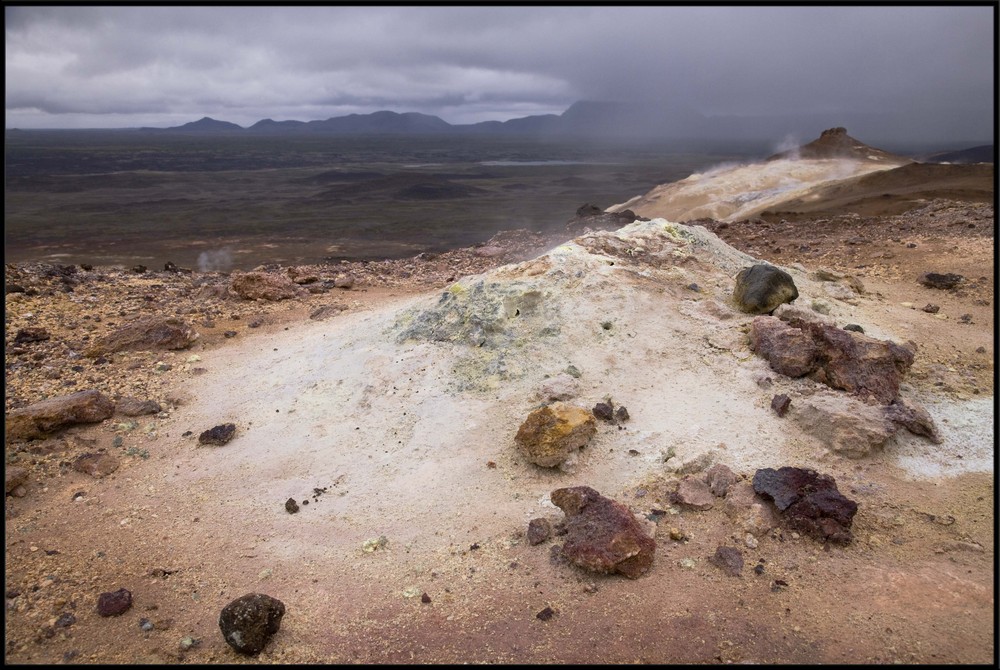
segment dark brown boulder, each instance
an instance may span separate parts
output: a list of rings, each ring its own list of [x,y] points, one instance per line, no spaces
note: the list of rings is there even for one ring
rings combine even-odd
[[[123,588],[116,591],[101,593],[98,598],[96,609],[97,613],[103,617],[118,616],[124,613],[130,609],[132,605],[132,593],[127,589]]]
[[[638,216],[631,210],[626,209],[620,212],[605,212],[598,207],[588,203],[577,209],[575,217],[566,222],[566,229],[572,233],[580,232],[588,228],[595,230],[615,230],[638,220],[649,220]]]
[[[42,328],[25,328],[20,330],[15,334],[14,344],[20,344],[42,341],[50,340],[50,335],[46,329]]]
[[[616,572],[632,579],[639,577],[651,568],[656,545],[625,505],[602,496],[595,490],[586,486],[557,489],[550,494],[551,501],[563,510],[567,518],[567,535],[562,550],[563,555],[574,564],[587,570],[607,574]]]
[[[773,501],[783,518],[790,527],[822,541],[847,544],[852,541],[851,525],[858,508],[857,503],[843,496],[837,488],[834,478],[809,469],[782,467],[776,470],[769,468],[760,469],[754,475],[752,485],[757,494]]]
[[[113,414],[115,405],[111,399],[94,389],[90,389],[63,396],[43,400],[24,407],[13,410],[6,416],[5,426],[8,439],[39,439],[67,426],[78,423],[94,423],[104,420]]]
[[[733,547],[723,546],[719,546],[713,556],[708,561],[731,576],[738,576],[741,572],[744,566],[744,561],[742,553],[739,549]]]
[[[793,302],[799,295],[791,275],[773,266],[766,264],[757,264],[743,269],[736,276],[733,294],[733,300],[740,311],[751,314],[763,314],[772,312],[781,304]]]
[[[225,423],[202,432],[199,436],[199,444],[222,446],[228,443],[234,437],[236,428],[235,424],[231,423]]]
[[[250,593],[234,600],[224,607],[220,614],[219,625],[225,640],[235,651],[247,655],[255,655],[262,651],[268,642],[279,630],[282,617],[285,613],[285,605],[280,601],[264,594]]]
[[[147,400],[143,401],[133,397],[124,397],[119,399],[116,405],[116,411],[123,415],[132,417],[137,416],[156,414],[162,411],[162,407],[153,400]]]
[[[964,280],[964,276],[953,273],[943,273],[927,272],[920,275],[918,282],[927,287],[942,290],[947,290],[955,287]]]

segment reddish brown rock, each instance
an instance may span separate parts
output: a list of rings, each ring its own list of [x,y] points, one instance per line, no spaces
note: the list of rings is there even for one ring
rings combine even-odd
[[[85,351],[85,355],[92,358],[119,351],[173,350],[187,348],[200,336],[190,325],[179,319],[171,317],[146,317],[121,327],[100,338]]]
[[[596,422],[591,413],[581,408],[562,402],[555,402],[531,412],[519,429],[515,437],[516,444],[531,462],[544,467],[552,467],[561,464],[573,451],[586,445],[596,432]]]
[[[744,567],[744,561],[742,553],[739,549],[733,547],[723,546],[719,546],[713,556],[708,561],[731,576],[738,576]]]
[[[687,508],[702,511],[710,509],[714,506],[714,497],[707,483],[702,479],[689,474],[681,480],[676,491],[672,496],[672,500],[677,504]]]
[[[551,522],[544,518],[535,518],[530,521],[527,530],[527,538],[530,545],[534,546],[546,540],[551,536],[552,530]]]
[[[798,328],[790,326],[776,317],[766,316],[758,316],[752,320],[750,331],[750,344],[753,351],[767,360],[774,371],[790,377],[799,377],[814,371],[816,364],[817,349],[810,334]]]
[[[77,458],[73,463],[73,469],[79,472],[90,475],[96,478],[101,478],[115,471],[119,466],[120,462],[116,457],[108,453],[85,453]]]
[[[810,332],[819,350],[817,357],[818,365],[814,377],[831,387],[847,391],[855,395],[872,398],[883,404],[891,403],[898,395],[901,378],[909,369],[913,363],[916,346],[912,343],[902,346],[890,341],[882,341],[857,333],[822,324],[813,323],[800,325]]]
[[[38,439],[70,425],[78,423],[93,423],[101,421],[111,416],[114,410],[114,402],[98,391],[91,389],[44,400],[13,410],[6,417],[5,426],[8,439]]]
[[[306,292],[285,275],[265,272],[234,272],[231,278],[229,289],[234,294],[244,299],[251,300],[259,300],[276,301],[303,296]]]
[[[772,398],[771,405],[772,410],[780,417],[783,417],[787,412],[791,402],[789,396],[785,394],[777,394]]]
[[[652,565],[656,544],[654,540],[646,534],[629,509],[619,502],[603,497],[595,489],[584,486],[557,489],[550,494],[551,501],[563,510],[567,518],[567,535],[562,550],[563,555],[574,564],[584,569],[604,574],[615,573],[634,579],[646,573]]]
[[[890,341],[883,341],[827,324],[790,317],[786,323],[775,317],[761,316],[752,320],[750,332],[751,348],[768,362],[775,371],[790,377],[811,374],[812,378],[829,386],[863,397],[874,399],[883,404],[890,403],[897,397],[902,376],[908,371],[913,362],[916,346],[912,343],[902,346]]]
[[[768,468],[758,470],[753,477],[753,488],[756,493],[772,501],[790,527],[820,540],[846,544],[852,541],[851,525],[858,508],[857,503],[843,496],[837,488],[834,478],[809,469],[782,467],[776,470]]]
[[[99,595],[96,608],[99,615],[103,617],[117,616],[123,614],[131,608],[132,604],[132,593],[128,590],[124,588],[114,592],[106,592]]]

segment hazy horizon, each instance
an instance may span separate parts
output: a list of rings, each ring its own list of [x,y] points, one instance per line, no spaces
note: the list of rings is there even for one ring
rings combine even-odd
[[[975,6],[627,7],[138,7],[6,6],[6,129],[101,129],[179,126],[206,116],[247,127],[263,119],[311,121],[384,110],[429,114],[456,126],[563,112],[578,100],[645,101],[651,110],[689,111],[710,117],[863,118],[892,115],[884,130],[904,139],[992,140],[995,109],[995,3]]]

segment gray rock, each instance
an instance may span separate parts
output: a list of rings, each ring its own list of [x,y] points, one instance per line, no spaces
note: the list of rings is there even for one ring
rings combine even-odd
[[[161,405],[152,400],[148,400],[142,401],[133,397],[122,397],[116,404],[116,411],[126,416],[138,416],[156,414],[162,411]]]
[[[780,305],[794,301],[799,295],[791,275],[773,266],[765,264],[757,264],[739,271],[736,277],[733,295],[734,302],[741,311],[752,314],[770,313]]]
[[[714,464],[706,473],[706,481],[712,494],[718,497],[725,497],[728,491],[729,487],[737,481],[737,477],[728,466],[721,464]]]
[[[233,649],[242,654],[253,655],[259,654],[280,628],[281,620],[286,611],[283,602],[264,594],[250,593],[232,601],[224,607],[220,614],[219,625],[225,640]]]

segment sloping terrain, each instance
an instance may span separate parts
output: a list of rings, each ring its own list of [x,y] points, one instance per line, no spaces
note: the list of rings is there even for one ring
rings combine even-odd
[[[858,461],[830,452],[818,436],[769,408],[775,394],[789,394],[793,405],[837,394],[809,379],[782,378],[749,350],[746,333],[752,318],[731,306],[732,276],[755,261],[703,228],[659,220],[583,235],[539,256],[456,281],[444,288],[321,321],[299,321],[225,345],[167,357],[192,374],[179,378],[172,409],[149,430],[102,425],[74,430],[78,438],[111,451],[118,436],[148,452],[102,480],[71,471],[8,505],[6,582],[20,594],[8,601],[8,662],[241,662],[218,634],[218,612],[229,601],[248,592],[268,593],[287,605],[280,631],[258,662],[752,662],[761,663],[908,662],[986,663],[993,655],[992,386],[976,397],[944,391],[930,374],[905,379],[902,395],[929,410],[943,436],[940,445],[901,430],[883,449]],[[682,472],[697,472],[714,460],[747,477],[760,467],[806,466],[835,477],[842,492],[860,503],[852,545],[831,547],[780,529],[753,536],[719,504],[700,512],[675,506],[670,495]],[[652,571],[637,580],[591,574],[562,561],[552,541],[532,547],[524,536],[530,518],[562,516],[549,500],[551,490],[583,484],[624,503],[655,526],[657,552]],[[543,469],[528,463],[512,441],[519,425],[557,380],[575,404],[588,409],[608,397],[628,408],[628,422],[600,425],[594,440],[561,468]],[[870,287],[859,292],[815,278],[812,267],[788,263],[800,295],[795,305],[840,325],[862,323],[868,336],[904,342],[915,337],[910,308]],[[122,587],[134,592],[134,610],[113,620],[93,615],[95,594]],[[719,545],[740,547],[750,567],[731,577],[707,561]],[[198,446],[200,432],[231,421],[237,437],[224,446]],[[54,627],[67,607],[76,611],[74,625]],[[289,497],[302,502],[298,514],[285,511]],[[987,323],[975,335],[992,347]],[[151,632],[138,628],[140,617],[154,622]],[[180,652],[184,636],[200,643]],[[917,335],[917,359],[927,343]]]

